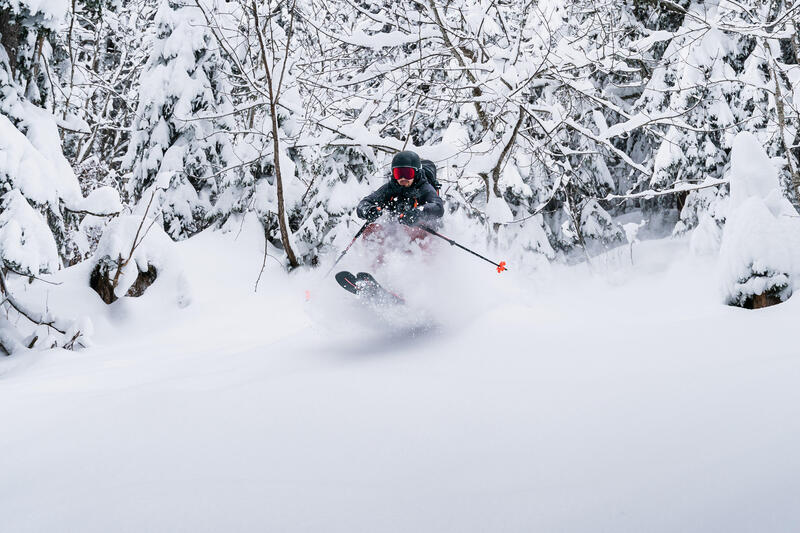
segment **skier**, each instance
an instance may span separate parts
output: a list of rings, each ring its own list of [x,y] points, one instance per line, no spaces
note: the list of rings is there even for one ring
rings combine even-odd
[[[387,183],[361,200],[357,207],[357,215],[368,222],[358,233],[352,242],[360,236],[378,248],[374,259],[373,268],[383,263],[388,241],[393,249],[398,243],[397,238],[399,234],[390,227],[388,233],[382,225],[373,223],[385,214],[404,225],[402,233],[412,242],[419,241],[421,249],[426,250],[425,238],[444,213],[443,202],[436,191],[435,166],[432,161],[422,161],[414,151],[401,151],[394,156],[392,162],[392,174]],[[336,280],[342,288],[362,297],[364,301],[383,306],[401,304],[405,301],[402,297],[385,289],[367,271],[354,274],[348,271],[341,271],[336,274]]]
[[[444,213],[443,201],[425,174],[428,173],[435,178],[435,167],[431,161],[421,161],[419,155],[412,151],[401,151],[394,156],[392,162],[392,175],[388,182],[361,200],[357,208],[357,216],[371,222],[377,220],[382,214],[387,213],[394,217],[401,223],[412,226],[416,224],[435,224]]]
[[[372,223],[387,213],[405,226],[396,227],[402,228],[411,241],[420,241],[420,247],[426,251],[425,236],[432,234],[496,266],[498,273],[506,270],[505,261],[496,263],[440,234],[430,227],[437,225],[444,213],[443,202],[437,193],[436,169],[431,161],[421,160],[414,151],[402,151],[395,155],[392,161],[392,175],[388,182],[361,200],[357,208],[357,215],[368,222],[362,227],[329,270],[330,273],[360,236],[378,245],[378,252],[373,268],[383,263],[386,240],[391,242],[393,248],[397,243],[397,232],[386,233],[380,224]],[[379,306],[405,304],[403,298],[380,285],[370,273],[360,272],[356,274],[343,270],[336,274],[335,279],[342,288],[363,298],[366,303]]]

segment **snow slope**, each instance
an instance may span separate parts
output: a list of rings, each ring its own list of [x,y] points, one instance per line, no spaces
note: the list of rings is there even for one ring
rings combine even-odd
[[[257,293],[252,290],[261,265],[263,241],[258,229],[247,225],[239,236],[207,233],[180,244],[194,300],[181,310],[158,283],[142,299],[124,299],[107,308],[97,298],[80,311],[91,314],[96,326],[95,347],[79,352],[32,353],[0,360],[0,530],[9,532],[274,531],[518,531],[613,532],[796,531],[800,528],[800,358],[793,333],[800,316],[800,299],[756,312],[722,306],[713,262],[689,256],[685,241],[649,241],[635,245],[633,267],[626,246],[595,260],[593,275],[581,267],[555,267],[537,277],[495,273],[460,251],[444,248],[452,269],[442,274],[416,321],[372,317],[331,281],[319,284],[319,272],[299,272],[287,278],[269,258]],[[55,287],[50,302],[55,307],[89,299],[88,294],[58,294]],[[436,315],[435,328],[419,327]],[[87,275],[72,268],[64,276]]]

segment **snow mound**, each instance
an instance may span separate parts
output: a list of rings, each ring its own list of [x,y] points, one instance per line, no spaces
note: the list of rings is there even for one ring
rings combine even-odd
[[[97,259],[96,264],[109,278],[118,280],[113,288],[115,297],[120,298],[128,294],[141,273],[146,273],[153,267],[159,280],[167,280],[175,289],[175,301],[182,308],[191,302],[189,285],[183,272],[180,258],[176,252],[175,244],[156,221],[150,218],[134,215],[120,216],[111,222],[99,242],[96,255]]]

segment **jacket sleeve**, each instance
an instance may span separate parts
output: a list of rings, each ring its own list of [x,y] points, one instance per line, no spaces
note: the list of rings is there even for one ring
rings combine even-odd
[[[423,188],[422,193],[419,198],[419,204],[421,205],[422,209],[423,218],[430,220],[443,217],[444,211],[444,206],[441,198],[430,184],[426,184]]]
[[[374,212],[376,207],[385,207],[388,200],[388,184],[385,184],[361,200],[357,207],[357,217],[364,219],[368,219]]]

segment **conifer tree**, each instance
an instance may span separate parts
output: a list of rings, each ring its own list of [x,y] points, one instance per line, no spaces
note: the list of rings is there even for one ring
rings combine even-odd
[[[0,136],[0,289],[3,312],[0,321],[0,350],[9,353],[31,347],[76,346],[82,334],[72,321],[56,317],[18,298],[15,289],[21,281],[37,281],[39,276],[53,272],[81,258],[76,233],[79,218],[88,213],[103,215],[120,211],[119,196],[111,188],[99,189],[89,197],[84,198],[73,171],[63,154],[56,119],[52,113],[57,80],[46,76],[55,41],[54,36],[65,16],[65,5],[56,3],[34,4],[0,1]]]
[[[219,189],[220,174],[235,160],[230,138],[225,132],[232,129],[224,60],[200,10],[196,7],[171,0],[163,0],[155,17],[152,52],[140,78],[139,101],[133,133],[125,162],[130,171],[128,189],[135,201],[148,201],[158,174],[166,176],[157,188],[164,188],[157,195],[157,211],[161,213],[164,228],[173,239],[184,239],[207,227],[211,221],[209,216]]]

